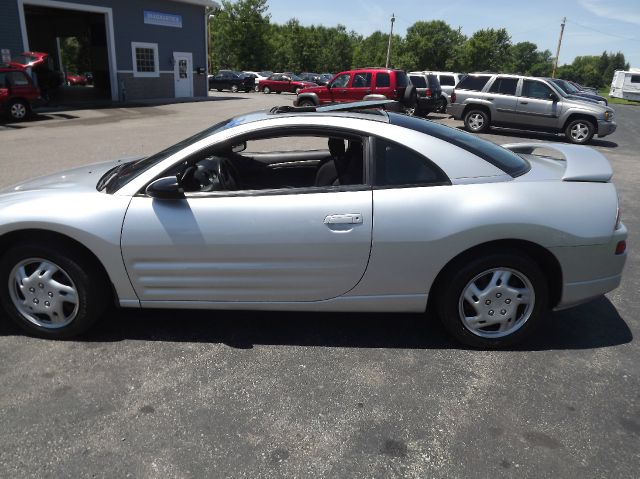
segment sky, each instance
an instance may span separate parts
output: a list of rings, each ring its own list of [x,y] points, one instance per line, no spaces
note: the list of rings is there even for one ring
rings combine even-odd
[[[441,0],[433,2],[422,0],[318,0],[307,2],[296,0],[268,0],[269,10],[273,22],[283,23],[292,18],[297,18],[303,25],[320,24],[333,27],[339,23],[363,35],[367,35],[377,30],[388,32],[391,14],[395,14],[394,33],[405,34],[407,28],[419,20],[444,20],[454,28],[461,27],[464,34],[469,36],[481,28],[506,28],[511,35],[513,43],[528,41],[536,43],[541,50],[548,49],[555,55],[562,17],[567,16],[559,64],[571,63],[576,56],[601,54],[604,50],[613,52],[622,51],[631,67],[640,68],[640,0],[466,0]]]

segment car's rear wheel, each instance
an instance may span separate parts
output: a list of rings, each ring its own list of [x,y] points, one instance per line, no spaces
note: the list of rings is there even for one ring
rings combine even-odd
[[[306,100],[302,100],[299,104],[300,107],[312,107],[316,106],[314,102],[313,101],[309,99],[304,99]]]
[[[9,316],[16,324],[29,333],[44,338],[59,339],[72,337],[87,331],[101,316],[107,305],[109,286],[100,268],[87,258],[61,245],[55,247],[26,243],[9,248],[0,260],[0,302]]]
[[[496,252],[498,251],[456,264],[445,276],[436,290],[436,298],[437,312],[445,327],[456,339],[465,344],[476,348],[497,349],[510,346],[520,341],[530,334],[539,323],[547,308],[548,302],[548,285],[543,273],[533,260],[516,252]]]
[[[435,112],[440,113],[446,113],[447,101],[445,98],[441,98],[438,102],[436,108],[435,107]]]
[[[302,88],[299,87],[295,89],[294,93],[297,95],[299,94],[302,89]]]
[[[490,125],[490,121],[489,116],[486,111],[477,109],[472,109],[467,112],[464,119],[465,128],[469,131],[475,133],[479,133],[484,132],[488,130]]]
[[[10,102],[8,106],[8,111],[11,118],[15,121],[21,121],[27,118],[29,114],[30,110],[29,104],[23,100],[18,99]]]
[[[591,140],[594,134],[595,130],[593,123],[588,120],[582,119],[577,119],[570,122],[565,129],[565,135],[571,143],[578,144],[586,144]]]
[[[271,92],[270,88],[266,86],[263,89],[263,93],[266,94],[270,94]]]
[[[238,86],[234,84],[234,85],[231,86],[231,90],[233,93],[237,93],[238,91]]]
[[[259,92],[260,90],[259,85],[257,85],[254,87],[255,91],[255,92]]]

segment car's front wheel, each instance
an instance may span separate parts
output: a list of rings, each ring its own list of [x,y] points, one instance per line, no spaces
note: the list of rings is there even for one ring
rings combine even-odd
[[[565,135],[571,143],[578,144],[586,144],[591,140],[595,132],[595,127],[591,121],[583,119],[577,119],[570,122],[565,129]]]
[[[299,104],[300,107],[312,107],[316,106],[314,102],[313,101],[309,99],[304,99],[306,100],[302,100]]]
[[[464,124],[466,129],[471,132],[475,133],[479,133],[484,132],[488,130],[490,125],[490,121],[489,116],[485,110],[474,109],[467,112],[464,119]]]
[[[231,86],[231,92],[236,93],[237,93],[239,88],[238,89],[238,85],[235,85],[235,84]]]
[[[270,88],[266,86],[263,89],[263,93],[266,94],[270,94],[271,92]]]
[[[29,104],[23,100],[18,99],[10,102],[8,108],[9,114],[12,120],[17,121],[21,121],[27,118],[30,111]]]
[[[14,322],[28,333],[45,338],[58,339],[73,337],[86,331],[96,322],[103,313],[107,305],[109,286],[101,270],[87,257],[61,245],[54,247],[25,243],[8,248],[0,260],[0,301],[5,311]]]
[[[458,263],[444,277],[440,287],[435,291],[436,297],[437,312],[445,327],[456,339],[469,346],[486,349],[497,349],[510,346],[518,342],[531,333],[541,320],[547,309],[548,299],[548,285],[543,273],[535,262],[528,257],[514,252],[496,252],[480,255],[477,258]]]

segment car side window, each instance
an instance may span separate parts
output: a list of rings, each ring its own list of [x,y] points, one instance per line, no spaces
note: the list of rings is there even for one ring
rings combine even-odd
[[[350,77],[350,73],[345,73],[347,74],[338,75],[332,83],[332,87],[339,88],[344,88],[348,85]]]
[[[8,81],[5,73],[0,72],[0,88],[6,88],[10,85],[8,85]]]
[[[361,88],[370,87],[371,85],[372,74],[369,72],[360,72],[355,74],[352,83],[352,88]]]
[[[382,72],[378,72],[376,75],[376,87],[380,88],[381,87],[390,87],[391,83],[390,82],[390,76],[388,73]]]
[[[484,87],[491,77],[487,75],[467,75],[460,81],[456,87],[456,89],[463,90],[477,91],[481,91]]]
[[[443,86],[455,86],[455,81],[453,76],[449,75],[440,75],[440,84]]]
[[[19,72],[7,72],[7,80],[10,85],[15,86],[29,86],[29,81],[23,73]]]
[[[497,78],[492,85],[488,92],[501,94],[506,95],[515,95],[518,82],[518,78]]]
[[[440,168],[428,159],[420,154],[397,143],[376,137],[375,142],[375,185],[384,187],[393,186],[424,185],[424,186],[450,184],[448,177]]]
[[[523,85],[522,92],[521,96],[530,98],[539,99],[550,100],[550,95],[552,91],[548,86],[541,82],[530,80],[524,80]]]
[[[631,75],[630,83],[640,83],[640,75]]]

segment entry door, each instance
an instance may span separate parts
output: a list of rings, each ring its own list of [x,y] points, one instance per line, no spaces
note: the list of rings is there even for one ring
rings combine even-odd
[[[255,302],[324,300],[342,295],[358,284],[366,269],[370,251],[372,228],[372,190],[245,196],[216,196],[194,197],[182,200],[160,200],[137,196],[133,198],[124,221],[121,241],[123,257],[130,278],[140,301],[248,301]]]
[[[560,107],[558,102],[549,98],[553,92],[547,85],[539,81],[527,79],[523,81],[521,95],[518,99],[517,104],[516,111],[518,123],[540,127],[552,128],[557,127],[557,121],[560,111]]]
[[[176,98],[185,97],[193,97],[193,78],[192,53],[177,52],[173,52],[174,64],[174,74],[175,96]]]

